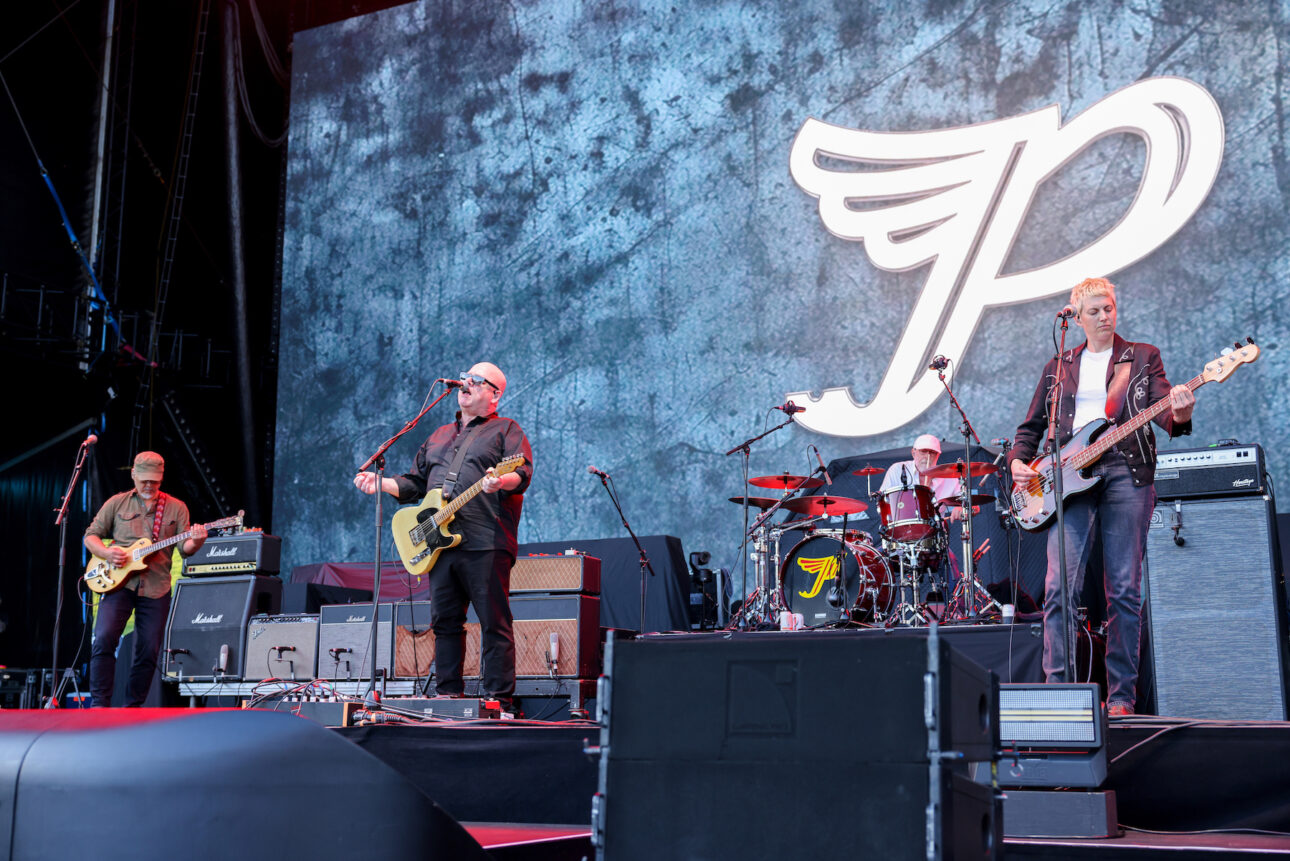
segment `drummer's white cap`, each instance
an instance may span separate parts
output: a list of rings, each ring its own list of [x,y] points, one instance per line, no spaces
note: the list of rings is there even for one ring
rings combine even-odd
[[[921,434],[914,442],[912,447],[917,450],[932,450],[939,454],[942,452],[940,440],[932,434]]]

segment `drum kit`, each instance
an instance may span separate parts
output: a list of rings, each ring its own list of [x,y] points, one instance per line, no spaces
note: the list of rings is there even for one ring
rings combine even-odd
[[[948,526],[955,510],[994,501],[994,495],[970,492],[969,481],[996,473],[994,464],[958,462],[939,465],[922,474],[925,480],[941,478],[958,479],[959,493],[934,500],[931,487],[907,481],[884,491],[868,492],[881,518],[877,545],[867,532],[847,527],[847,517],[866,511],[870,504],[855,498],[826,495],[797,497],[796,492],[822,487],[822,479],[785,473],[748,478],[750,486],[779,491],[781,496],[732,497],[729,501],[762,511],[748,533],[756,586],[731,624],[821,627],[853,624],[890,627],[975,619],[995,605],[970,564],[961,572],[950,546]],[[956,576],[956,587],[947,601],[941,572],[947,558]],[[964,519],[964,553],[979,556],[985,548],[972,549],[969,518]],[[851,473],[868,481],[885,470],[868,466]],[[781,509],[799,517],[774,524],[769,518]],[[821,523],[842,516],[841,528]]]

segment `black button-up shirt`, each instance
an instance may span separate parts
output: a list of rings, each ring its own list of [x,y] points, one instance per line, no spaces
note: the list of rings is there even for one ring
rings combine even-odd
[[[533,457],[529,443],[523,431],[514,420],[493,414],[463,425],[459,412],[456,421],[437,428],[417,452],[412,472],[394,478],[399,488],[398,501],[403,504],[418,503],[430,489],[441,488],[459,447],[473,428],[481,423],[485,425],[471,442],[453,487],[453,496],[463,493],[483,477],[487,469],[516,454],[524,455],[525,462],[516,470],[521,482],[513,491],[501,490],[493,494],[479,493],[459,510],[448,529],[463,536],[462,549],[471,550],[503,549],[513,556],[517,553],[517,530],[523,503],[523,495],[531,482]]]

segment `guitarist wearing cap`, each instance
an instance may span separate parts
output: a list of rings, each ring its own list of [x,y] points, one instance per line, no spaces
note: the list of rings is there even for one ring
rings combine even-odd
[[[1102,540],[1108,627],[1106,653],[1109,716],[1133,715],[1136,702],[1141,618],[1141,567],[1147,530],[1154,506],[1155,441],[1149,421],[1114,445],[1089,467],[1090,475],[1101,479],[1093,489],[1066,498],[1063,514],[1070,601],[1078,602],[1083,583],[1086,557],[1097,530]],[[1170,386],[1158,349],[1150,344],[1129,342],[1115,333],[1118,312],[1114,285],[1102,278],[1089,278],[1072,288],[1070,302],[1087,342],[1060,356],[1063,382],[1056,403],[1058,436],[1065,447],[1077,430],[1097,420],[1111,419],[1121,426],[1166,398],[1169,407],[1155,417],[1156,423],[1172,437],[1190,433],[1195,396],[1186,385]],[[1049,405],[1058,373],[1058,357],[1046,365],[1024,421],[1017,429],[1011,464],[1015,484],[1032,484],[1038,475],[1031,462],[1045,444]],[[1061,589],[1058,570],[1060,532],[1054,528],[1048,530],[1046,590],[1044,600],[1044,669],[1049,682],[1076,681],[1064,678],[1065,642],[1061,629]],[[1074,625],[1074,607],[1064,613],[1069,625]]]
[[[405,504],[417,502],[439,488],[446,500],[478,484],[480,492],[460,508],[446,528],[462,536],[461,543],[447,548],[429,566],[432,626],[435,636],[436,692],[441,695],[460,695],[464,692],[465,630],[468,603],[474,608],[481,625],[482,695],[499,700],[504,711],[513,711],[516,654],[509,598],[510,573],[517,553],[517,531],[525,492],[532,477],[532,451],[524,432],[514,420],[498,416],[496,410],[506,386],[506,376],[494,365],[483,361],[463,374],[457,395],[459,410],[455,421],[437,428],[419,449],[411,472],[397,477],[384,477],[380,489]],[[376,474],[367,471],[354,476],[354,486],[368,495],[376,491]],[[519,467],[502,475],[501,463],[518,454],[524,458]]]
[[[134,612],[136,636],[125,705],[135,707],[143,704],[150,689],[170,607],[172,553],[168,550],[144,556],[144,567],[101,597],[95,627],[90,662],[90,685],[93,707],[109,707],[114,686],[117,647],[130,614]],[[165,460],[156,452],[144,451],[137,454],[131,472],[135,489],[114,495],[105,502],[85,532],[84,545],[93,555],[119,568],[130,563],[130,544],[147,537],[154,543],[190,531],[190,536],[178,545],[184,557],[194,555],[208,536],[204,525],[190,526],[187,504],[160,491]],[[112,539],[113,545],[105,545],[103,539]]]

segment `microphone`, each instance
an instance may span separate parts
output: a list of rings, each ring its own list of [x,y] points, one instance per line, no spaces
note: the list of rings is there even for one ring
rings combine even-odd
[[[947,366],[949,362],[948,358],[943,355],[936,355],[929,366],[929,370],[944,370]]]
[[[909,488],[909,481],[907,469],[903,462],[901,465],[901,482],[902,488]]]
[[[328,650],[334,661],[339,661],[342,654],[347,653],[354,651],[350,648],[342,647],[336,647]]]
[[[215,668],[221,675],[226,674],[229,656],[229,648],[228,644],[221,644],[219,655],[219,661],[217,667]]]
[[[603,479],[607,479],[609,478],[608,474],[593,465],[588,465],[586,469],[588,473],[601,477]]]
[[[812,445],[811,447],[815,454],[819,467],[819,471],[823,476],[825,481],[828,486],[832,486],[832,481],[822,460],[822,459],[817,446]]]
[[[1068,319],[1076,316],[1077,312],[1073,305],[1067,304],[1057,315],[1058,318],[1063,319]]]
[[[1007,453],[1011,446],[1011,441],[1007,438],[991,439],[991,445],[998,446],[1001,450],[992,463],[995,466],[999,466],[1004,463]],[[978,487],[982,487],[990,475],[984,475],[978,485]]]
[[[806,408],[795,404],[795,403],[790,400],[781,406],[777,406],[773,408],[791,416],[796,413],[805,412]]]
[[[98,436],[92,433],[82,442],[82,446],[87,447],[94,445],[98,440]]]
[[[181,648],[177,649],[167,649],[166,651],[168,655],[186,654],[191,655],[190,650]]]
[[[287,645],[289,646],[274,646],[270,647],[270,650],[276,650],[278,653],[278,659],[281,660],[283,652],[288,651],[296,651],[296,647]]]
[[[436,382],[445,384],[446,387],[450,389],[455,388],[460,388],[464,387],[464,383],[460,380],[454,379],[439,378]]]
[[[836,582],[829,590],[826,597],[827,603],[833,607],[840,607],[842,603],[841,592]]]

